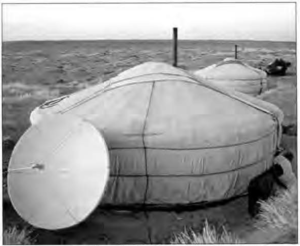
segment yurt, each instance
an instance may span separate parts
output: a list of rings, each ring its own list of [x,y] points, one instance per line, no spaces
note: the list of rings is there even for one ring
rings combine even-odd
[[[239,60],[228,58],[216,64],[214,64],[205,68],[194,72],[195,75],[208,81],[209,82],[222,87],[235,90],[252,96],[256,96],[259,95],[266,90],[267,86],[267,74],[263,71],[259,69],[254,68]]]
[[[222,200],[245,193],[250,180],[272,166],[273,156],[280,141],[283,114],[276,106],[238,92],[229,92],[198,78],[187,72],[164,63],[148,62],[132,68],[105,82],[67,96],[48,101],[34,110],[31,114],[30,120],[33,125],[37,124],[47,115],[70,115],[81,118],[93,125],[104,137],[109,153],[109,177],[104,194],[100,202],[100,206],[153,206],[188,205]],[[249,78],[260,74],[238,61],[230,61],[216,67],[216,74],[224,74],[227,67],[243,68]],[[228,72],[227,77],[232,79],[233,73]],[[245,80],[246,86],[250,80]]]

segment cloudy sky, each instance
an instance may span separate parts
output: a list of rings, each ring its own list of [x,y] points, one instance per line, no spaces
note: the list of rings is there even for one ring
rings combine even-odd
[[[295,3],[220,3],[174,4],[167,4],[4,4],[2,20],[3,36],[3,41],[18,40],[32,40],[95,39],[170,39],[173,27],[179,27],[179,39],[239,39],[285,41],[295,41],[296,37],[295,30]]]

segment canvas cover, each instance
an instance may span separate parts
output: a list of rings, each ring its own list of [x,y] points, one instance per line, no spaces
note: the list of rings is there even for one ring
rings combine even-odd
[[[273,156],[280,139],[280,125],[283,119],[283,114],[276,106],[238,92],[228,92],[199,79],[187,72],[164,63],[149,62],[134,67],[103,83],[73,94],[46,102],[31,113],[31,124],[37,123],[46,114],[71,114],[80,117],[93,124],[104,135],[110,154],[110,176],[101,205],[114,205],[126,206],[141,205],[164,206],[180,204],[189,204],[216,201],[239,195],[246,191],[250,179],[263,172],[272,164]]]
[[[202,69],[194,72],[195,75],[205,79],[210,82],[216,85],[222,86],[226,88],[231,89],[247,94],[254,96],[259,95],[266,90],[267,86],[267,74],[263,71],[259,69],[254,68],[239,60],[231,59],[227,58],[225,60]]]

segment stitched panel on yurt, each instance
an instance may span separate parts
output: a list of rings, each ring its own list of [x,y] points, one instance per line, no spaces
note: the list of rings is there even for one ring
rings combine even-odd
[[[274,122],[268,114],[263,113],[226,95],[217,92],[209,88],[195,84],[180,82],[166,82],[162,83],[155,83],[154,93],[151,103],[145,132],[147,137],[145,139],[146,146],[162,148],[201,148],[243,143],[243,142],[259,138],[271,130]],[[147,136],[154,133],[155,135]]]
[[[131,176],[127,177],[119,176],[111,176],[107,184],[105,192],[101,201],[101,205],[125,205],[144,204],[144,200],[147,187],[147,181],[145,176]]]
[[[102,132],[109,148],[141,147],[143,147],[142,136],[144,124],[150,98],[152,87],[152,83],[146,83],[144,84],[137,84],[128,86],[124,86],[119,88],[106,91],[100,96],[95,99],[81,105],[68,112],[84,118],[90,122]]]
[[[64,96],[65,98],[52,106],[46,108],[47,113],[65,113],[74,108],[92,100],[95,99],[96,96],[100,94],[107,85],[106,83],[99,83],[98,85],[92,86],[88,88],[74,93],[69,95]]]
[[[111,162],[110,169],[110,175],[114,176],[131,175],[139,175],[144,176],[146,175],[145,152],[144,148],[132,148],[128,149],[122,148],[124,149],[112,149],[108,152],[110,152],[110,164]]]
[[[275,105],[270,103],[263,100],[259,100],[249,95],[236,91],[231,91],[231,96],[233,96],[237,100],[243,103],[245,102],[252,106],[260,111],[265,112],[271,116],[273,118],[274,122],[277,122],[276,127],[277,127],[279,131],[278,135],[279,139],[278,139],[277,143],[280,143],[281,133],[281,123],[283,122],[284,116],[283,112],[276,106]]]
[[[231,171],[230,173],[219,175],[215,178],[211,176],[195,177],[189,177],[191,176],[183,177],[182,176],[176,177],[176,176],[166,179],[163,177],[154,177],[150,179],[148,193],[148,203],[158,204],[171,203],[175,204],[184,203],[186,204],[198,202],[212,201],[217,200],[221,197],[226,199],[226,193],[229,189],[233,178],[235,174]]]
[[[266,160],[258,162],[252,165],[233,172],[228,172],[215,175],[209,175],[200,177],[198,176],[170,176],[169,178],[161,177],[152,177],[149,181],[149,186],[147,196],[147,204],[176,204],[185,203],[185,204],[202,202],[215,201],[228,198],[245,192],[250,181],[254,177],[258,175],[272,165],[272,155],[269,155]]]
[[[279,122],[283,121],[284,116],[282,111],[275,105],[266,101],[256,98],[238,91],[234,90],[227,91],[227,90],[218,86],[211,84],[207,81],[203,81],[202,83],[207,85],[217,91],[220,91],[220,93],[224,93],[230,95],[228,96],[243,104],[246,104],[253,107],[253,108],[257,109],[262,112],[264,112],[271,115],[274,115]]]
[[[145,202],[148,204],[165,203],[187,203],[205,201],[204,199],[212,200],[219,199],[225,194],[227,194],[224,198],[230,197],[229,193],[236,195],[244,192],[251,177],[262,172],[266,169],[266,165],[261,165],[264,163],[271,165],[276,136],[276,132],[261,140],[261,145],[253,144],[246,146],[230,147],[224,151],[223,149],[203,150],[183,150],[179,151],[165,150],[157,150],[147,149],[147,158],[149,186],[146,190],[147,176],[143,173],[144,165],[137,165],[143,158],[143,149],[131,150],[116,150],[121,154],[117,155],[114,150],[112,156],[119,156],[126,159],[124,152],[128,152],[128,162],[117,162],[121,171],[115,171],[114,168],[116,164],[115,160],[111,158],[112,162],[111,179],[107,185],[107,189],[102,204],[143,204],[147,189],[147,198]],[[232,183],[236,178],[237,175],[242,175],[243,179],[238,179],[232,188]],[[249,177],[243,177],[245,171]],[[131,163],[136,163],[133,169]],[[252,170],[250,175],[248,169]],[[205,186],[203,191],[201,186]],[[139,153],[137,156],[133,153]],[[245,161],[245,165],[241,164]]]
[[[276,132],[274,131],[273,133],[258,141],[246,144],[222,148],[200,149],[175,150],[161,149],[147,149],[147,155],[148,175],[165,175],[167,179],[167,175],[198,175],[211,174],[233,170],[249,165],[264,159],[269,155],[274,153],[276,142]]]

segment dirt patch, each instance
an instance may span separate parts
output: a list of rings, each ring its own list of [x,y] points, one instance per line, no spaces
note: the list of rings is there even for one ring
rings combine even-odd
[[[254,230],[252,221],[247,212],[247,197],[241,197],[224,205],[202,209],[195,209],[192,211],[179,212],[165,211],[138,212],[122,211],[110,211],[104,210],[99,207],[87,220],[72,228],[58,231],[50,231],[38,229],[34,229],[33,234],[37,244],[132,244],[147,244],[152,243],[156,244],[169,243],[173,236],[186,228],[190,228],[196,231],[202,229],[206,218],[218,231],[224,225],[241,238]],[[13,224],[24,225],[25,222],[20,219],[9,205],[6,205],[7,214],[5,219],[10,221],[9,225]]]

